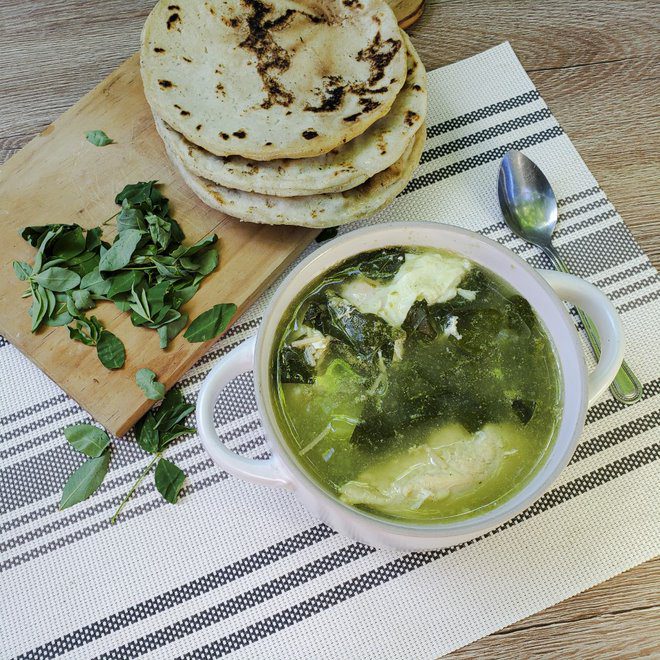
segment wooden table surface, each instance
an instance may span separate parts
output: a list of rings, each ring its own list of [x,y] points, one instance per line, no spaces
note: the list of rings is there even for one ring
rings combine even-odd
[[[651,0],[548,0],[541,2],[486,0],[427,1],[427,9],[421,21],[409,31],[429,71],[509,40],[538,89],[655,266],[660,266],[660,175],[659,70],[660,32],[658,3]],[[0,3],[0,51],[3,55],[0,71],[0,162],[4,161],[73,104],[138,48],[140,28],[154,1],[150,0],[18,0]],[[660,559],[656,559],[453,653],[454,658],[506,658],[548,655],[579,657],[637,657],[660,654]]]

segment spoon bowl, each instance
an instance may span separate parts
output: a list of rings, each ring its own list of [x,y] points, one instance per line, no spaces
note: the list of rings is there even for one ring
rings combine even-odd
[[[527,241],[540,246],[550,245],[552,236],[558,217],[556,197],[548,180],[538,166],[520,151],[510,150],[503,158],[499,172],[498,185],[499,202],[507,224],[516,235]]]

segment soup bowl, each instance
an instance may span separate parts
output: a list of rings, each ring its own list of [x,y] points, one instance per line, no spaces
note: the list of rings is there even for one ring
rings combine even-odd
[[[497,243],[470,231],[436,223],[395,223],[356,230],[327,243],[297,265],[278,287],[265,313],[257,335],[234,348],[213,368],[204,381],[199,394],[196,413],[198,430],[205,449],[216,464],[237,477],[263,485],[292,491],[312,514],[338,531],[372,546],[412,550],[426,550],[447,547],[482,535],[518,514],[546,492],[572,456],[582,430],[588,406],[610,385],[622,362],[624,346],[621,324],[615,308],[598,289],[577,277],[552,271],[537,271],[515,254]],[[550,339],[557,361],[560,378],[560,418],[555,438],[536,473],[515,494],[492,509],[470,518],[453,522],[415,524],[386,519],[344,503],[317,483],[296,458],[279,429],[270,372],[278,329],[291,304],[310,282],[348,258],[361,253],[392,246],[437,248],[452,251],[493,272],[529,301]],[[235,376],[251,370],[254,374],[257,406],[271,454],[267,460],[256,460],[237,455],[224,446],[214,426],[214,408],[221,391]],[[602,351],[596,366],[589,374],[574,323],[562,301],[573,303],[591,316],[601,337]]]

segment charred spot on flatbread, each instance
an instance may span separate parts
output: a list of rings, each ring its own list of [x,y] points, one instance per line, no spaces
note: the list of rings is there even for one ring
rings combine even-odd
[[[419,121],[419,116],[416,112],[409,110],[408,109],[405,116],[404,121],[408,126],[412,126],[418,119]]]
[[[310,140],[315,138],[318,137],[318,133],[314,130],[309,129],[302,132],[302,136],[307,140]]]
[[[340,107],[345,95],[346,85],[340,76],[333,75],[323,77],[322,87],[315,90],[316,95],[320,98],[321,103],[315,107],[308,103],[304,108],[305,111],[316,112],[334,112]]]
[[[167,30],[170,30],[177,26],[178,23],[180,23],[181,19],[180,15],[177,10],[173,12],[167,19]],[[170,9],[174,7],[178,10],[178,7],[174,5],[171,5],[167,8]]]
[[[380,104],[379,102],[367,97],[362,97],[358,99],[363,112],[371,112],[377,108]]]
[[[368,63],[370,67],[370,76],[367,84],[372,85],[379,81],[383,78],[385,70],[399,51],[402,44],[401,40],[390,38],[383,40],[380,31],[378,31],[369,46],[359,51],[357,57],[357,61],[364,61]]]

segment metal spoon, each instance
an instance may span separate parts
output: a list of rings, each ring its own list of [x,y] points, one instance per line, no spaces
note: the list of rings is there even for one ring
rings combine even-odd
[[[568,268],[552,244],[552,236],[558,217],[557,203],[555,195],[546,177],[534,162],[519,151],[511,150],[505,154],[501,164],[498,179],[498,191],[500,206],[507,225],[517,236],[539,247],[550,259],[557,270],[568,273]],[[624,361],[610,388],[613,395],[621,403],[630,404],[637,402],[642,397],[642,385]],[[577,310],[596,358],[600,357],[600,344],[597,332],[589,317],[579,309]]]

